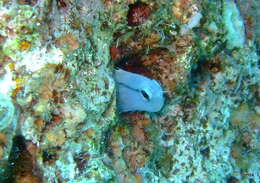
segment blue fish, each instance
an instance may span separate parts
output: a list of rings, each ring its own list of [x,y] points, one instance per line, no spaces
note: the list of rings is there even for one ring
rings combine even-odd
[[[157,112],[160,111],[164,104],[164,101],[163,90],[159,83],[156,81],[147,77],[137,74],[125,71],[121,69],[116,69],[115,74],[115,78],[117,86],[117,97],[118,108],[120,112],[141,111],[153,112]]]

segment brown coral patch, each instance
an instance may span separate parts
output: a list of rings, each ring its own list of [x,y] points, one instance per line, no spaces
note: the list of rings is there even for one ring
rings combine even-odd
[[[112,60],[116,62],[117,63],[121,61],[126,58],[136,57],[140,55],[144,54],[145,50],[149,48],[149,49],[153,49],[158,47],[158,44],[161,38],[159,33],[153,31],[145,36],[143,32],[137,31],[135,31],[128,34],[123,34],[120,32],[116,32],[113,36],[115,40],[120,40],[113,43],[110,49],[110,53]]]
[[[151,54],[143,56],[141,59],[144,65],[153,78],[161,82],[164,87],[166,90],[168,96],[171,96],[172,94],[175,90],[178,84],[181,84],[186,79],[187,75],[187,71],[184,67],[183,63],[179,61],[169,52],[167,50],[157,49],[158,50],[154,50]]]
[[[56,46],[61,48],[66,52],[71,52],[80,47],[80,44],[77,38],[71,33],[66,33],[68,34],[64,34],[56,40]]]
[[[137,142],[143,143],[148,139],[148,135],[147,137],[144,127],[145,128],[144,124],[148,122],[146,121],[139,121],[135,123],[133,127],[133,134]]]
[[[143,167],[148,160],[147,154],[142,150],[144,149],[138,148],[128,148],[124,153],[124,159],[128,162],[130,167],[132,170],[136,170],[138,168]]]
[[[144,130],[150,125],[150,121],[147,116],[146,116],[141,113],[131,113],[123,117],[124,123],[120,125],[113,129],[113,130],[108,143],[111,150],[111,158],[116,162],[120,164],[114,166],[118,169],[115,171],[121,172],[126,165],[133,173],[139,168],[143,167],[149,159],[150,154],[153,150],[153,144],[150,140],[149,142],[148,133]]]
[[[139,2],[129,5],[129,9],[127,17],[128,23],[128,25],[133,26],[137,26],[142,24],[146,21],[147,21],[151,13],[151,8],[147,4]]]
[[[68,79],[70,75],[70,70],[65,68],[63,65],[59,64],[60,65],[51,65],[42,70],[42,75],[43,79],[42,79],[40,87],[38,91],[39,91],[39,96],[42,98],[50,100],[51,98],[54,102],[59,103],[63,103],[63,97],[62,95],[65,90],[66,86],[66,82]]]
[[[182,36],[177,39],[174,43],[174,45],[176,48],[176,50],[177,54],[181,54],[186,52],[186,49],[184,49],[192,45],[193,41],[192,43],[192,37],[188,35],[184,36]]]
[[[146,133],[145,128],[149,126],[151,123],[150,119],[144,114],[142,113],[136,112],[132,112],[134,113],[131,113],[124,115],[124,119],[132,126],[132,133],[134,140],[138,142],[143,144],[146,143],[149,138],[148,139],[148,134]]]

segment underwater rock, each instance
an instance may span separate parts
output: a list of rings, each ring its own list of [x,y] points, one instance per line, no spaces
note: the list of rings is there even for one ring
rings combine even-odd
[[[17,147],[20,153],[12,153],[23,157],[12,162],[22,165],[13,173],[21,178],[19,182],[34,181],[30,177],[34,163],[42,173],[42,182],[90,183],[97,182],[144,182],[155,183],[160,182],[219,183],[233,181],[233,176],[239,182],[259,182],[259,133],[260,129],[259,112],[259,50],[254,39],[258,33],[245,41],[242,24],[247,18],[247,24],[252,25],[252,31],[256,31],[256,20],[257,14],[242,8],[244,2],[254,10],[258,1],[254,0],[201,1],[193,0],[156,1],[152,0],[79,0],[75,1],[67,0],[44,1],[24,0],[13,1],[5,0],[0,3],[0,50],[4,50],[0,55],[0,92],[12,94],[12,99],[5,96],[0,97],[1,106],[6,106],[10,113],[6,113],[1,119],[0,146],[0,179],[3,175],[3,165],[10,157],[10,147]],[[115,67],[156,80],[166,92],[167,101],[159,113],[140,112],[118,113],[114,72]],[[9,128],[18,117],[11,119],[13,111],[18,109],[22,111],[19,117],[19,134],[15,134],[14,130]],[[31,143],[35,148],[33,154],[27,143]],[[132,9],[132,17],[129,24],[128,14]],[[150,97],[146,91],[142,98]],[[10,58],[10,61],[1,61],[2,58]],[[18,145],[12,146],[14,142],[18,140]],[[28,176],[23,177],[22,171]],[[121,62],[126,64],[121,67]]]

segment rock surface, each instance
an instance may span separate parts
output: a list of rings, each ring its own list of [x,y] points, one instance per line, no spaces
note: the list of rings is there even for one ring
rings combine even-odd
[[[69,183],[118,182],[181,183],[186,182],[193,183],[259,182],[260,178],[260,146],[259,142],[260,132],[260,109],[259,34],[259,25],[256,13],[260,11],[256,0],[230,1],[204,1],[192,0],[160,1],[144,0],[140,2],[136,0],[78,0],[74,1],[68,0],[17,1],[1,0],[0,5],[0,182],[41,182],[45,183],[60,182]],[[119,114],[117,107],[116,85],[114,79],[114,67],[117,67],[152,78],[161,83],[165,91],[166,102],[162,110],[156,113],[135,112]]]

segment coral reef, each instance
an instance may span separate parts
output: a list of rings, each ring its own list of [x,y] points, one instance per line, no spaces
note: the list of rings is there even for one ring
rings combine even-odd
[[[259,24],[257,20],[259,12],[259,3],[255,0],[228,1],[168,0],[155,1],[151,0],[56,0],[52,1],[20,0],[16,1],[0,0],[0,182],[71,183],[115,182],[124,183],[155,183],[159,182],[190,183],[224,183],[228,182],[255,183],[260,182],[260,142],[260,120]],[[162,85],[165,100],[163,108],[155,113],[145,112],[134,112],[120,113],[115,77],[115,68],[119,68],[154,79]],[[126,83],[138,84],[130,81]]]

